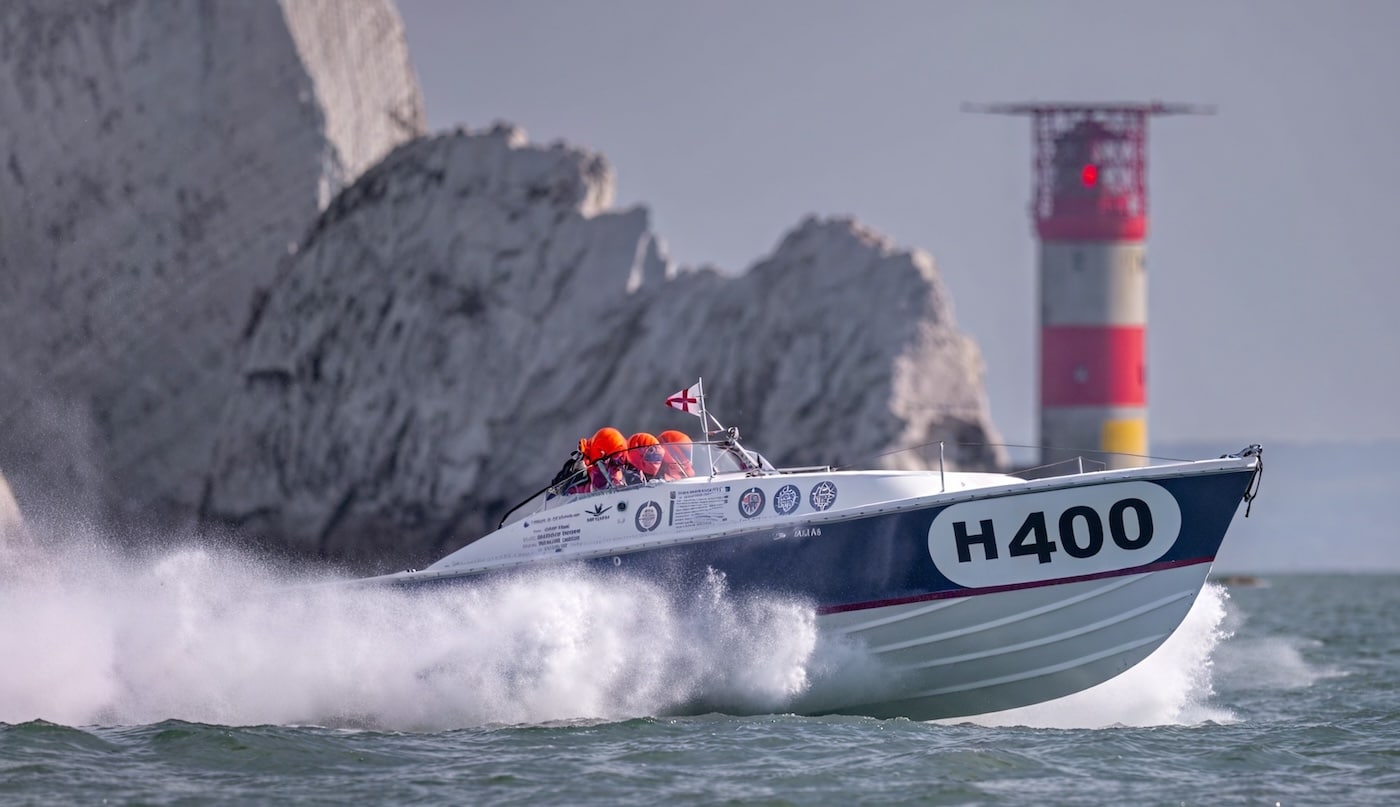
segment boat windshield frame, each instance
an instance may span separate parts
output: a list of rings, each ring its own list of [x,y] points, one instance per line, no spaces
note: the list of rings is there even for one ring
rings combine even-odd
[[[663,444],[663,450],[675,446],[685,446],[691,449],[690,461],[695,473],[686,478],[712,478],[725,475],[742,474],[749,476],[761,476],[780,473],[762,454],[745,448],[735,436],[727,435],[724,439],[697,441],[688,444]],[[617,484],[612,474],[601,474],[607,483],[604,488],[591,489],[590,462],[586,462],[583,468],[561,481],[551,483],[517,504],[506,512],[499,523],[498,529],[533,514],[582,497],[666,481],[658,475],[649,477],[639,471],[640,481]],[[609,468],[620,468],[626,461],[626,454],[639,449],[627,448],[610,454],[597,461]],[[565,492],[585,484],[590,485],[590,490],[573,493]],[[709,473],[704,472],[705,465],[709,465]]]

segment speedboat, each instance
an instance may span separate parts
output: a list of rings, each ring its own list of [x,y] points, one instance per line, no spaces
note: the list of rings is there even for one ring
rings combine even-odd
[[[830,467],[776,468],[701,408],[705,436],[690,447],[694,476],[668,481],[653,480],[568,495],[569,481],[547,487],[509,511],[496,529],[426,567],[373,579],[406,586],[457,583],[564,562],[678,584],[720,574],[732,594],[777,593],[809,603],[822,635],[855,646],[883,671],[878,683],[813,698],[798,711],[926,720],[983,714],[1047,701],[1105,682],[1146,658],[1180,625],[1200,591],[1238,507],[1257,493],[1263,453],[1258,445],[1217,458],[1102,471],[1076,463],[1068,474],[1048,477],[948,470],[853,470]]]

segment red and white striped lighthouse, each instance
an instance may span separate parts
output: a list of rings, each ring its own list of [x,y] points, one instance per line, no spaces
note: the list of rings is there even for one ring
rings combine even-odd
[[[1209,113],[1207,108],[1182,105],[1120,104],[1015,104],[968,107],[969,111],[1032,116],[1034,145],[1032,213],[1039,239],[1040,355],[1040,462],[1047,463],[1098,451],[1110,468],[1138,465],[1148,452],[1146,344],[1147,315],[1145,245],[1147,229],[1146,162],[1147,119],[1151,115]]]

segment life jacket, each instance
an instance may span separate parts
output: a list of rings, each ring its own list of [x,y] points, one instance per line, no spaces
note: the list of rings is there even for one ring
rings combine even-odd
[[[664,460],[660,470],[660,478],[666,481],[673,481],[688,478],[694,475],[693,469],[688,463],[684,464],[669,460]]]
[[[621,487],[626,486],[628,482],[623,470],[621,462],[614,458],[606,458],[593,462],[589,467],[589,477],[593,490],[602,490],[612,487]]]

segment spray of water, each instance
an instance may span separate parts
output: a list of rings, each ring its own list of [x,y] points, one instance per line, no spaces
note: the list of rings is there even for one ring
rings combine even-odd
[[[1215,660],[1215,667],[1224,689],[1292,690],[1305,688],[1322,679],[1344,676],[1346,671],[1332,665],[1314,665],[1305,658],[1305,652],[1321,644],[1315,639],[1284,635],[1251,636],[1237,636],[1220,648]],[[1237,634],[1245,631],[1250,615],[1237,609],[1231,609],[1226,621],[1226,627]]]
[[[0,565],[0,723],[43,719],[70,725],[151,723],[171,718],[224,725],[307,724],[414,730],[699,712],[766,713],[815,709],[861,700],[885,683],[885,673],[862,649],[819,634],[811,607],[781,597],[735,597],[713,572],[703,585],[678,594],[653,582],[559,568],[467,586],[414,591],[293,577],[247,555],[204,547],[187,547],[136,558],[105,550],[93,537],[67,543],[62,553],[41,553]],[[1233,719],[1229,712],[1211,706],[1214,651],[1225,637],[1226,591],[1214,585],[1206,586],[1179,630],[1145,662],[1103,685],[1049,703],[970,719],[979,724],[1072,728],[1185,724]]]
[[[727,595],[722,577],[713,574],[707,585],[680,596],[648,582],[562,570],[425,592],[289,578],[246,556],[203,548],[185,548],[135,560],[89,546],[0,574],[0,643],[6,659],[0,667],[0,723],[43,719],[70,725],[151,723],[170,718],[217,724],[317,724],[417,730],[586,718],[614,719],[708,708],[753,712],[781,711],[806,687],[817,639],[813,610],[780,598],[740,598]]]
[[[992,726],[1016,725],[1049,728],[1100,728],[1112,726],[1149,726],[1233,721],[1233,713],[1209,703],[1215,693],[1213,653],[1231,634],[1222,627],[1227,613],[1228,592],[1220,585],[1208,584],[1201,591],[1180,627],[1147,659],[1117,677],[1082,692],[1037,705],[971,718],[969,722]]]

